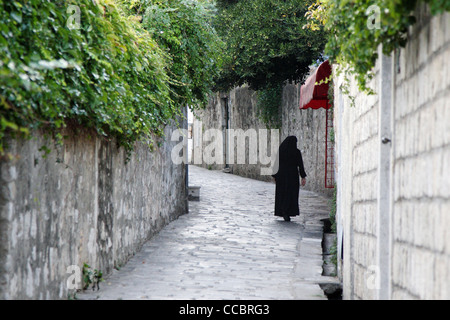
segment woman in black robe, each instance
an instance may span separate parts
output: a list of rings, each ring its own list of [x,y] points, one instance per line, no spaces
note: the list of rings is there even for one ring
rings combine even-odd
[[[300,185],[299,176],[299,172],[302,179],[301,183],[303,187],[306,182],[306,175],[303,164],[301,152],[297,147],[297,138],[294,136],[288,136],[280,145],[278,153],[278,170],[276,174],[272,175],[274,178],[276,183],[275,202],[275,216],[283,216],[285,221],[290,221],[290,217],[299,215],[299,206],[298,202]]]

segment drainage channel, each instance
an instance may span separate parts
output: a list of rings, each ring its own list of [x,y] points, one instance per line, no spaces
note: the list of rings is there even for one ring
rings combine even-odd
[[[320,283],[319,285],[329,300],[342,300],[342,285],[336,276],[337,272],[336,265],[334,260],[336,259],[335,253],[336,243],[336,234],[332,233],[330,219],[321,219],[324,225],[323,229],[322,246],[323,265],[322,266],[322,276],[335,277],[337,281],[332,281],[324,283]]]

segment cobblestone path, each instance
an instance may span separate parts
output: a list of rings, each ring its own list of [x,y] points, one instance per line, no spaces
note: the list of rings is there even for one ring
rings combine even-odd
[[[78,299],[246,299],[250,300],[267,299],[326,299],[318,284],[327,281],[327,277],[321,276],[322,270],[321,242],[322,224],[320,220],[328,216],[327,199],[312,192],[300,190],[300,216],[294,217],[289,223],[273,215],[275,184],[258,181],[216,171],[190,166],[189,171],[189,185],[201,186],[200,201],[190,201],[189,213],[168,224],[163,230],[144,245],[141,251],[119,270],[115,270],[102,284],[99,291],[80,293]]]

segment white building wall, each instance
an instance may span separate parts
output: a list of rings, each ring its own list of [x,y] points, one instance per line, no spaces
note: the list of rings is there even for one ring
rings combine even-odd
[[[379,62],[375,68],[376,76],[371,83],[377,95],[367,96],[357,91],[353,82],[350,95],[356,97],[355,106],[351,106],[350,99],[339,90],[343,78],[335,80],[335,111],[338,191],[338,232],[343,235],[339,251],[343,250],[343,258],[340,262],[339,274],[343,281],[344,299],[374,299],[381,298],[404,299],[450,299],[450,199],[450,17],[448,13],[432,17],[425,6],[417,10],[418,23],[409,31],[409,42],[399,55],[392,54],[392,73],[391,120],[390,154],[380,157],[382,135],[379,130],[382,117],[379,100],[380,87],[383,83],[380,77],[386,70],[380,71]],[[384,206],[380,201],[380,191],[386,183],[386,179],[390,180],[390,196]],[[389,156],[390,172],[386,177],[379,166]],[[380,251],[389,253],[387,261],[380,259]],[[380,232],[385,232],[387,227],[387,239],[378,237]]]

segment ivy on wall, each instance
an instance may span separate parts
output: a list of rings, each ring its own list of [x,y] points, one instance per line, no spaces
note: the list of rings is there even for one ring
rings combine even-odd
[[[95,129],[98,134],[107,138],[115,137],[120,145],[131,151],[136,140],[147,140],[153,136],[162,136],[164,125],[179,114],[182,106],[179,102],[189,102],[204,99],[207,88],[197,84],[202,81],[211,83],[214,74],[205,74],[203,62],[208,61],[206,72],[210,71],[216,60],[213,48],[205,53],[189,51],[175,52],[155,34],[124,6],[132,2],[144,8],[162,1],[138,0],[123,1],[119,0],[0,0],[0,13],[2,17],[0,24],[0,155],[5,153],[5,134],[27,134],[38,128],[45,130],[61,140],[60,129],[70,123],[78,126]],[[177,16],[182,22],[166,27],[162,32],[176,33],[180,25],[191,25],[190,29],[181,31],[194,40],[213,33],[207,26],[207,15],[196,15],[197,24],[189,24],[191,16]],[[165,2],[173,4],[175,12],[182,4],[182,0]],[[186,68],[186,73],[180,74],[175,68]],[[179,47],[188,45],[182,42]]]
[[[226,44],[222,67],[216,81],[216,89],[226,91],[236,86],[248,84],[251,89],[258,91],[258,108],[261,118],[268,127],[278,126],[280,121],[278,110],[281,104],[282,88],[285,81],[299,82],[303,81],[309,72],[309,65],[321,57],[325,42],[323,30],[313,31],[302,28],[306,21],[305,14],[312,0],[218,0],[218,12],[215,22],[216,29]]]
[[[123,3],[125,8],[138,20],[142,22],[142,26],[149,32],[151,36],[169,56],[168,73],[171,77],[171,97],[176,105],[188,105],[192,108],[200,108],[206,105],[212,88],[214,84],[214,77],[219,73],[223,43],[212,26],[212,22],[215,12],[215,6],[207,0],[160,0],[156,1],[144,0],[117,0]]]
[[[406,46],[408,28],[415,23],[414,9],[421,3],[427,3],[432,14],[437,14],[446,11],[450,11],[450,1],[444,0],[322,0],[317,0],[310,6],[306,16],[308,20],[304,27],[315,30],[325,29],[329,36],[324,52],[330,57],[331,61],[341,66],[345,71],[355,76],[360,90],[370,92],[367,86],[368,81],[373,77],[372,71],[378,56],[378,47],[382,43],[383,54],[390,55],[394,50]]]

